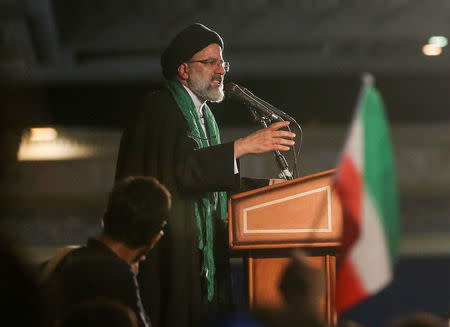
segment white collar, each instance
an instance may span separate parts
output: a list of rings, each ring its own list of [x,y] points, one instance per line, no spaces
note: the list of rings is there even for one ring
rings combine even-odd
[[[183,84],[182,84],[183,86],[187,91],[190,96],[199,115],[201,118],[203,115],[203,106],[206,102],[207,101],[202,102],[195,93],[194,93],[187,87]]]

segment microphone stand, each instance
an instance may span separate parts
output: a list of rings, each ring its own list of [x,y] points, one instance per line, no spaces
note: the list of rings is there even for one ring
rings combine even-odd
[[[286,180],[291,180],[294,178],[289,170],[287,161],[284,155],[278,150],[274,150],[275,161],[276,161],[279,168],[281,172],[280,173],[280,177],[282,177]],[[250,110],[256,122],[260,123],[264,128],[267,128],[271,122],[271,120],[268,116],[264,115],[261,114],[254,109],[250,107],[251,110]]]

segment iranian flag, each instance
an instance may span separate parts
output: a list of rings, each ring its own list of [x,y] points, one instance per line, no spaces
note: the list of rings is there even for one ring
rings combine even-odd
[[[363,79],[363,86],[358,101],[355,114],[347,140],[338,167],[335,182],[335,187],[343,208],[343,228],[342,251],[338,259],[336,291],[336,312],[342,312],[371,295],[375,294],[389,284],[393,277],[393,268],[396,256],[399,236],[399,221],[397,192],[393,160],[393,156],[387,123],[381,98],[373,84],[373,77],[366,74]]]

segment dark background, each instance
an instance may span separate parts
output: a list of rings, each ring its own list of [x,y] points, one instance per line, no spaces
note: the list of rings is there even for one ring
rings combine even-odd
[[[25,244],[42,252],[43,248],[83,242],[87,235],[98,230],[105,195],[112,182],[114,157],[58,162],[17,162],[16,157],[23,129],[39,126],[53,126],[60,128],[88,129],[94,134],[103,128],[118,134],[136,110],[136,104],[144,94],[163,85],[159,64],[159,54],[176,31],[193,22],[201,22],[221,33],[225,43],[224,57],[232,63],[227,79],[247,88],[255,94],[296,118],[305,131],[306,158],[329,167],[334,164],[342,143],[333,138],[332,128],[346,129],[350,122],[361,86],[361,75],[370,71],[384,101],[389,122],[394,130],[401,128],[400,141],[397,145],[403,236],[410,241],[400,254],[394,281],[388,288],[344,314],[342,318],[353,319],[369,327],[386,325],[393,317],[419,311],[426,311],[442,315],[450,309],[450,245],[450,217],[449,190],[450,145],[448,141],[450,122],[450,59],[445,46],[440,57],[425,57],[420,50],[431,35],[445,35],[450,29],[449,5],[445,0],[424,1],[280,0],[202,1],[184,0],[164,1],[132,0],[128,1],[110,0],[2,0],[0,4],[0,86],[2,160],[6,167],[0,175],[13,184],[13,199],[5,195],[10,189],[1,187],[2,202],[14,208],[4,216],[15,224]],[[250,115],[242,105],[226,102],[212,106],[220,128],[255,127]],[[237,298],[244,290],[239,282],[236,289]],[[421,246],[430,242],[435,245],[430,249]],[[235,271],[235,278],[239,279],[239,271]]]
[[[124,123],[133,113],[140,98],[146,93],[163,86],[163,82],[147,81],[111,82],[46,83],[35,85],[19,85],[9,86],[7,94],[3,95],[4,108],[11,119],[28,120],[30,124],[86,126],[123,127]],[[248,88],[253,93],[293,116],[302,124],[345,124],[350,122],[361,85],[360,76],[356,75],[330,77],[320,76],[290,78],[232,79],[232,75],[228,79]],[[450,88],[450,77],[439,74],[411,74],[393,75],[381,74],[376,76],[376,85],[384,100],[388,117],[391,123],[432,123],[450,121],[450,98],[447,93]],[[212,104],[219,123],[224,126],[248,125],[253,123],[244,106],[226,101],[221,104]]]

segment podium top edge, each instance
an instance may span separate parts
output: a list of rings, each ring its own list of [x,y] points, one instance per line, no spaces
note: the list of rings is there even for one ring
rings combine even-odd
[[[270,185],[244,192],[233,195],[229,198],[234,200],[254,194],[264,192],[270,189],[271,190],[284,187],[293,184],[295,184],[323,177],[330,175],[330,176],[336,174],[337,168],[327,170],[323,171],[300,177],[292,180],[276,184]]]

